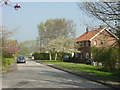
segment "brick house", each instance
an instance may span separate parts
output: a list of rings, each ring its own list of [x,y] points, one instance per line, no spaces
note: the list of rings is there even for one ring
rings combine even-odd
[[[96,30],[91,31],[90,32],[88,27],[86,28],[86,32],[80,36],[75,40],[76,44],[77,42],[79,46],[80,45],[79,51],[80,49],[81,53],[77,53],[76,56],[78,60],[80,60],[92,58],[92,53],[90,51],[90,47],[95,46],[95,47],[99,47],[106,46],[106,47],[111,45],[115,43],[118,38],[116,37],[118,36],[116,36],[107,29],[106,28],[102,28],[100,25],[100,28]]]

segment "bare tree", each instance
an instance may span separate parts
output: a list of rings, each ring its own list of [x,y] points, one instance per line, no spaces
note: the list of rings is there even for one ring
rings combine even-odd
[[[120,9],[120,6],[119,8],[120,2],[81,2],[83,3],[78,3],[79,6],[81,10],[85,11],[86,13],[95,17],[101,20],[105,23],[111,28],[115,30],[119,30],[119,26],[118,28],[116,24],[119,24],[120,18],[120,11],[119,13]]]
[[[0,0],[0,6],[5,6],[3,5],[8,6],[15,8],[13,9],[15,10],[19,10],[17,9],[21,8],[21,6],[17,4],[15,5],[10,4],[10,0]]]

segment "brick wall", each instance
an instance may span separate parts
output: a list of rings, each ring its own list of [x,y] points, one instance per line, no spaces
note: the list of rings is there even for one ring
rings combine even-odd
[[[110,33],[105,30],[97,36],[93,39],[92,38],[91,45],[92,46],[101,47],[105,46],[103,47],[108,47],[113,44],[115,43],[116,39],[115,37],[110,34]],[[95,43],[95,39],[97,43],[96,45],[94,45]],[[101,43],[102,42],[104,43]]]

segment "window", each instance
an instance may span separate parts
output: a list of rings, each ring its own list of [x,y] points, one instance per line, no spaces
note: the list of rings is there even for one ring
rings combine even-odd
[[[75,53],[75,57],[78,57],[78,53]]]
[[[88,41],[86,41],[86,46],[88,46]]]
[[[86,46],[86,41],[84,41],[84,46]]]
[[[86,58],[89,58],[89,53],[86,53]]]
[[[101,40],[101,44],[103,44],[103,40]]]
[[[95,45],[97,45],[97,41],[95,39],[94,44]]]

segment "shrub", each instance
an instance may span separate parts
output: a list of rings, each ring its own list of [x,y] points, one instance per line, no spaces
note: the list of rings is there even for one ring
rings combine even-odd
[[[5,67],[11,65],[14,60],[14,58],[2,58],[2,67]]]
[[[33,54],[34,56],[35,61],[36,60],[40,59],[41,60],[49,60],[49,53],[35,53]],[[61,53],[57,53],[57,60],[61,60],[63,53],[59,52]],[[53,61],[55,58],[55,53],[54,52],[51,56]],[[72,54],[70,53],[64,53],[64,55],[70,55],[68,56],[72,57]]]
[[[103,70],[112,72],[113,71],[117,68],[115,68],[117,62],[119,62],[119,56],[118,51],[119,53],[118,48],[114,47],[111,48],[99,47],[100,48],[96,47],[98,48],[92,47],[91,51],[92,51],[93,56],[94,60],[96,60],[98,62],[102,62],[104,67],[103,66]]]
[[[49,53],[34,53],[34,59],[36,60],[40,59],[41,60],[49,60]]]
[[[71,56],[70,57],[71,59],[72,55],[71,53],[65,53],[59,52],[57,56],[57,60],[61,61],[61,58],[65,55]],[[53,58],[55,58],[54,56]]]

